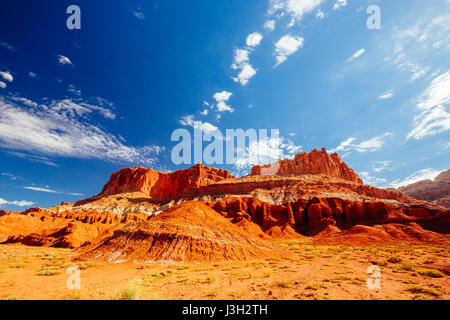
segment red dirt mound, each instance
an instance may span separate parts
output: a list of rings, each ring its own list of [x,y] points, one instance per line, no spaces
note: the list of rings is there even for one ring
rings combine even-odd
[[[116,230],[112,236],[108,237],[96,245],[79,248],[79,254],[77,259],[84,260],[96,259],[109,262],[123,262],[131,260],[156,261],[198,261],[245,260],[270,256],[274,253],[267,243],[259,239],[257,234],[252,234],[238,227],[203,203],[194,201],[188,201],[151,218],[145,222],[131,222]]]

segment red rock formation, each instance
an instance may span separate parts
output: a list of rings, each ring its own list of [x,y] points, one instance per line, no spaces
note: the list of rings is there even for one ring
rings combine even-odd
[[[146,194],[157,200],[169,200],[181,197],[188,191],[226,179],[235,178],[226,170],[211,168],[200,163],[188,169],[180,170],[170,173],[159,172],[152,169],[147,169],[142,167],[126,168],[112,174],[110,179],[103,188],[100,194],[101,196],[127,192],[134,192],[138,191]]]
[[[293,160],[289,159],[281,160],[274,164],[261,166],[253,166],[251,173],[253,175],[269,174],[286,175],[320,174],[322,174],[347,180],[360,184],[364,184],[358,175],[343,162],[337,153],[329,155],[323,147],[320,151],[313,149],[309,154],[305,152],[296,154]]]
[[[450,208],[450,169],[441,173],[433,180],[424,180],[405,186],[398,188],[398,190],[412,197],[439,205],[446,206],[444,207]]]
[[[81,248],[78,256],[78,260],[91,260],[95,259],[110,262],[121,262],[131,260],[158,261],[214,261],[245,260],[257,258],[265,258],[276,254],[269,244],[262,241],[256,236],[234,225],[201,202],[189,201],[168,210],[150,219],[146,222],[134,222],[126,224],[115,231],[111,236],[104,239],[98,244]]]

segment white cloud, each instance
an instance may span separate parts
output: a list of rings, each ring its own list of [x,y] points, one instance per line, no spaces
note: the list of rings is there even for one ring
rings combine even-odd
[[[243,86],[247,85],[250,79],[255,75],[256,75],[256,71],[249,62],[249,55],[250,51],[245,49],[236,49],[234,55],[234,62],[231,67],[236,70],[240,70],[238,76],[231,78],[236,82],[240,82]]]
[[[244,86],[247,85],[249,81],[252,77],[256,75],[257,71],[257,70],[253,68],[253,66],[247,63],[245,64],[243,64],[240,72],[237,77],[236,77],[232,79],[236,82],[242,83],[240,84]]]
[[[390,91],[388,91],[379,96],[379,99],[388,99],[392,97],[393,97],[394,93],[391,89]]]
[[[5,205],[13,205],[23,207],[30,206],[34,204],[34,202],[24,200],[18,201],[8,201],[2,198],[0,198],[0,206]]]
[[[143,8],[139,7],[137,9],[132,11],[133,15],[140,20],[146,20],[146,18],[145,14],[142,9]]]
[[[242,152],[238,153],[235,163],[235,167],[241,172],[248,170],[254,165],[260,165],[273,163],[279,159],[283,159],[290,158],[294,155],[302,150],[302,147],[296,145],[289,139],[281,137],[267,137],[253,142]]]
[[[232,66],[233,69],[238,69],[240,65],[249,62],[249,51],[244,49],[236,49],[234,55],[234,63]]]
[[[208,111],[209,113],[208,109],[205,109],[199,113],[204,116],[208,115]]]
[[[214,132],[218,130],[218,128],[210,123],[206,122],[198,121],[194,120],[194,116],[192,115],[185,115],[187,116],[183,116],[179,122],[181,124],[185,126],[189,126],[195,129],[200,130],[205,134],[209,134]]]
[[[218,111],[221,112],[226,112],[224,111],[232,112],[235,110],[234,109],[230,107],[227,103],[230,98],[232,95],[232,93],[231,92],[223,91],[222,92],[218,92],[214,94],[213,98],[215,99],[217,103],[216,106]]]
[[[316,18],[321,19],[323,19],[325,16],[324,12],[320,10],[319,9],[316,15]]]
[[[1,173],[1,176],[4,176],[10,178],[11,180],[15,180],[17,179],[13,174],[7,173]]]
[[[263,27],[270,32],[275,30],[275,26],[276,24],[275,20],[268,20],[264,23]]]
[[[263,38],[264,37],[260,34],[261,33],[255,32],[248,35],[246,41],[247,46],[252,47],[254,47],[258,46]]]
[[[408,24],[408,28],[395,28],[392,37],[385,43],[385,47],[390,48],[387,50],[392,50],[384,60],[395,65],[402,71],[411,73],[410,82],[420,79],[432,69],[423,63],[428,64],[433,61],[436,56],[448,54],[450,50],[450,25],[448,22],[450,18],[449,14],[431,17],[427,16],[418,20],[415,24]],[[392,43],[396,43],[392,51],[393,47]]]
[[[414,117],[414,127],[408,135],[407,138],[413,138],[418,140],[428,136],[450,130],[450,113],[447,111],[445,106],[450,103],[450,71],[440,75],[433,80],[430,85],[420,97],[419,96],[417,107],[421,113]]]
[[[398,188],[402,186],[406,186],[414,183],[420,181],[430,179],[428,180],[433,180],[441,171],[430,168],[426,168],[418,171],[414,173],[402,180],[398,179],[394,181],[391,183],[391,187],[396,188]]]
[[[57,164],[51,159],[47,157],[38,155],[34,155],[20,152],[12,151],[7,151],[6,153],[12,156],[18,157],[29,161],[42,163],[50,166],[57,167],[58,167],[58,164]]]
[[[336,10],[347,5],[347,0],[337,0],[333,7],[333,10]]]
[[[373,152],[378,150],[382,148],[382,147],[386,142],[386,138],[392,134],[387,132],[383,134],[375,137],[368,140],[363,141],[359,143],[356,143],[356,138],[352,137],[340,143],[340,145],[335,148],[329,150],[329,152],[346,152],[354,150],[360,153],[369,152]]]
[[[31,107],[37,107],[38,105],[37,103],[26,98],[18,97],[11,97],[10,99],[14,100],[15,101],[23,104],[24,105]]]
[[[76,193],[68,193],[60,192],[50,189],[47,186],[46,188],[36,187],[27,186],[22,188],[26,189],[39,192],[52,193],[62,194],[66,194],[74,196],[81,196],[84,194]]]
[[[46,188],[34,187],[30,187],[29,186],[25,187],[22,188],[26,189],[40,192],[53,193],[57,193],[59,192]]]
[[[291,25],[296,22],[300,22],[305,15],[310,12],[314,10],[321,4],[322,0],[270,0],[269,5],[269,14],[273,14],[277,13],[281,11],[282,15],[286,14],[291,16]]]
[[[74,85],[70,84],[67,90],[69,92],[77,96],[81,96],[81,90],[77,89]]]
[[[12,150],[21,150],[29,152],[36,156],[42,155],[81,158],[85,159],[92,158],[120,162],[132,163],[153,164],[156,160],[155,155],[162,151],[162,147],[154,146],[147,146],[138,148],[124,145],[118,137],[101,129],[97,126],[91,123],[89,116],[94,112],[104,113],[104,116],[108,114],[103,107],[95,109],[87,104],[78,104],[70,100],[54,101],[47,105],[42,104],[35,108],[27,108],[0,97],[0,147]],[[26,159],[28,156],[23,154]]]
[[[5,89],[7,85],[5,85],[7,84],[1,81],[0,82],[0,88]]]
[[[373,167],[372,169],[373,171],[378,173],[383,171],[386,170],[391,163],[391,161],[390,160],[386,160],[384,161],[377,161]]]
[[[58,63],[62,65],[73,65],[71,61],[68,57],[60,55],[57,55],[58,59]]]
[[[6,42],[0,42],[0,46],[1,46],[9,50],[14,52],[18,52],[17,49],[8,43]]]
[[[388,182],[386,178],[377,177],[372,175],[368,172],[359,172],[358,175],[363,179],[364,183],[369,185],[382,188],[387,187],[387,184]]]
[[[291,55],[297,51],[297,50],[303,46],[304,39],[300,37],[295,37],[290,35],[286,35],[279,39],[279,41],[275,44],[276,66],[277,66],[287,60],[287,57]]]
[[[14,78],[13,77],[8,71],[0,71],[0,75],[5,81],[12,82]]]

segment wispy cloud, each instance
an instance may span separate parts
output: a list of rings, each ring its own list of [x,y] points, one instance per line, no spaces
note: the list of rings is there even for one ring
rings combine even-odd
[[[275,45],[276,66],[286,61],[288,57],[289,56],[293,54],[300,48],[303,46],[304,39],[302,37],[298,37],[289,35],[286,35],[281,38],[278,41]]]
[[[402,186],[406,186],[420,181],[430,179],[428,180],[432,180],[442,171],[430,168],[426,168],[418,171],[410,175],[404,179],[398,179],[394,181],[391,183],[391,187],[396,188],[398,188]]]
[[[347,0],[337,0],[333,6],[333,10],[336,10],[347,5]]]
[[[0,42],[0,46],[5,48],[10,51],[18,53],[20,53],[14,46],[6,42]]]
[[[49,193],[64,194],[75,196],[83,196],[83,194],[77,193],[69,193],[56,191],[48,188],[35,187],[29,186],[23,187],[25,189],[31,190],[33,191]]]
[[[390,51],[386,57],[385,61],[394,65],[400,70],[411,74],[410,79],[411,82],[424,77],[431,69],[430,65],[436,56],[450,53],[450,25],[448,22],[450,18],[450,14],[445,14],[433,17],[426,16],[417,20],[417,22],[408,24],[407,28],[395,27],[393,35],[385,45]]]
[[[263,27],[265,27],[263,28],[270,32],[275,30],[276,23],[275,20],[270,19],[272,20],[268,20],[264,23]]]
[[[302,150],[302,146],[295,145],[293,141],[287,138],[276,136],[261,138],[253,142],[243,150],[238,150],[238,155],[235,161],[235,167],[241,174],[246,172],[254,165],[260,165],[273,163],[279,159],[284,159],[293,157],[294,155]]]
[[[138,7],[134,10],[132,10],[133,15],[140,20],[146,20],[146,17],[144,12],[142,8],[143,7]]]
[[[7,177],[12,180],[17,180],[17,179],[13,174],[9,173],[7,173],[3,172],[2,174],[1,172],[1,176],[3,176]]]
[[[179,122],[181,125],[185,126],[189,126],[197,130],[201,130],[203,133],[208,134],[212,133],[218,130],[218,128],[210,123],[208,122],[204,122],[195,120],[193,115],[185,115],[187,116],[183,116]]]
[[[356,138],[352,137],[340,143],[340,145],[335,148],[329,150],[329,152],[343,152],[356,151],[360,153],[377,151],[383,147],[386,142],[386,138],[392,134],[386,131],[386,133],[364,141],[358,143]]]
[[[18,152],[9,150],[5,152],[12,156],[21,158],[33,162],[37,162],[45,164],[51,166],[56,167],[60,166],[54,162],[54,160],[48,157],[43,156],[39,155],[35,155],[21,152]]]
[[[59,64],[64,65],[73,65],[71,61],[68,57],[61,55],[57,55],[58,61]]]
[[[35,187],[27,186],[28,187],[24,187],[22,188],[34,191],[50,193],[58,193],[57,191],[46,188]]]
[[[269,0],[269,15],[277,14],[282,15],[287,15],[291,17],[291,21],[289,27],[296,23],[300,22],[306,14],[311,12],[315,10],[322,2],[322,0]]]
[[[124,145],[118,137],[101,129],[92,123],[91,115],[96,112],[106,117],[112,117],[104,107],[75,102],[68,99],[52,102],[48,104],[41,104],[35,108],[29,108],[0,97],[0,147],[11,150],[26,151],[35,156],[55,156],[79,158],[93,158],[118,162],[152,164],[156,161],[156,156],[164,149],[158,146],[134,147]],[[27,158],[27,154],[22,154]]]
[[[414,117],[414,127],[407,136],[408,139],[413,138],[418,140],[428,136],[434,135],[445,131],[450,130],[450,113],[446,111],[446,107],[450,102],[450,71],[447,71],[434,79],[424,93],[419,97],[417,107],[420,113]]]
[[[2,198],[0,198],[0,207],[3,205],[11,205],[23,207],[30,206],[36,203],[33,202],[24,200],[18,201],[17,200],[13,201],[9,201]]]
[[[388,99],[392,97],[393,97],[394,93],[391,89],[390,91],[388,91],[379,96],[379,99]]]

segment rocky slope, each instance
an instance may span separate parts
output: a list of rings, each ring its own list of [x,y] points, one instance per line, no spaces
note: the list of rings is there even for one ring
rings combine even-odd
[[[412,197],[432,203],[450,208],[450,169],[441,173],[433,180],[424,180],[402,187],[398,188],[398,190]]]
[[[97,244],[80,248],[78,258],[80,260],[91,260],[95,259],[107,262],[124,262],[130,260],[157,261],[182,261],[186,262],[199,261],[244,260],[251,258],[262,258],[276,255],[269,244],[250,233],[232,224],[226,219],[201,202],[189,201],[165,211],[161,214],[153,216],[146,221],[132,222],[126,224],[115,230],[112,235],[105,238]]]
[[[274,165],[257,166],[252,169],[252,175],[239,178],[233,178],[228,171],[212,168],[199,164],[187,169],[166,173],[140,167],[114,172],[99,195],[70,204],[65,203],[48,209],[32,208],[20,213],[0,211],[0,241],[33,245],[77,248],[80,259],[98,259],[106,261],[145,260],[195,261],[200,260],[244,260],[272,254],[268,239],[283,237],[287,238],[312,237],[318,241],[372,241],[384,243],[392,241],[442,242],[450,239],[450,210],[438,205],[413,198],[399,191],[376,188],[363,184],[360,178],[335,154],[329,155],[323,150],[297,154],[293,160],[281,160],[270,175]],[[446,179],[445,174],[438,182]]]

